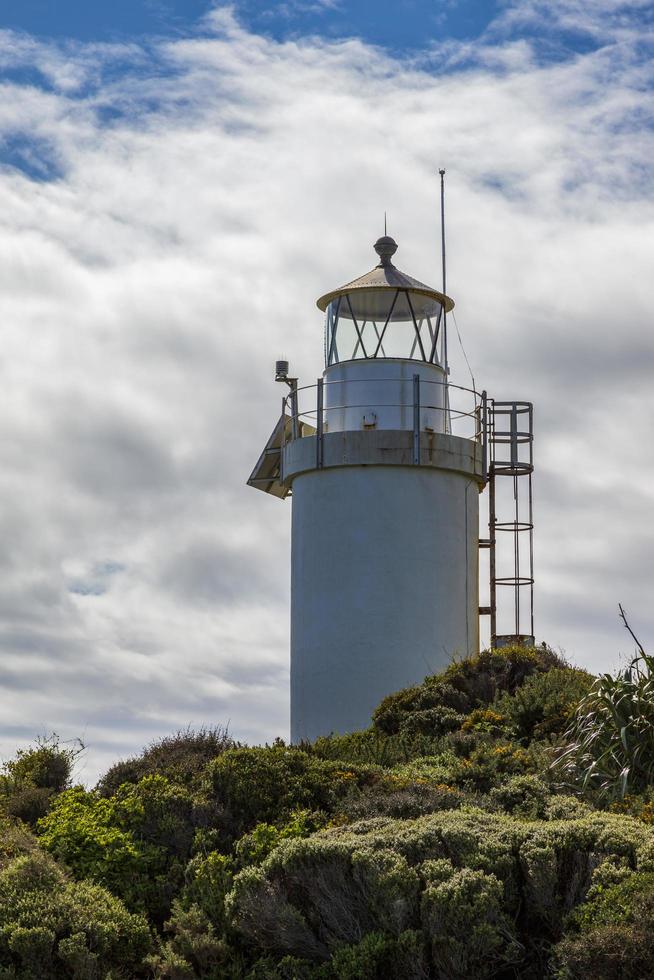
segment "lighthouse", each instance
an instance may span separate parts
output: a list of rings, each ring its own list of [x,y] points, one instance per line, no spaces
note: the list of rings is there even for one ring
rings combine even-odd
[[[324,371],[315,384],[301,385],[284,361],[277,363],[276,380],[285,385],[281,416],[248,482],[253,487],[292,501],[291,581],[291,739],[295,743],[335,732],[349,732],[369,726],[371,713],[383,697],[440,670],[453,658],[478,652],[480,615],[491,617],[491,642],[533,641],[533,599],[528,632],[521,632],[521,599],[525,586],[532,591],[531,446],[531,405],[525,402],[495,402],[484,393],[454,384],[449,376],[446,323],[455,302],[444,293],[396,268],[397,243],[386,234],[375,242],[376,264],[368,273],[323,295],[316,303],[324,316]],[[520,492],[506,521],[497,513],[496,475],[513,477],[512,489],[520,489],[520,476],[528,476],[527,514],[519,512]],[[509,585],[518,601],[512,630],[500,636],[497,630],[497,591]],[[480,606],[479,549],[489,551],[489,596]],[[480,536],[480,494],[491,484],[487,534]],[[498,575],[498,538],[510,539],[508,574]]]

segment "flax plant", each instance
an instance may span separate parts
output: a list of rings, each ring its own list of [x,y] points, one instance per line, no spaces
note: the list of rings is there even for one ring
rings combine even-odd
[[[589,691],[581,700],[563,737],[567,745],[555,761],[554,769],[563,785],[603,803],[609,803],[623,798],[627,795],[641,792],[654,783],[654,656],[647,654],[629,626],[623,608],[619,605],[621,618],[636,642],[638,651],[627,667],[614,676],[608,673],[600,675]]]

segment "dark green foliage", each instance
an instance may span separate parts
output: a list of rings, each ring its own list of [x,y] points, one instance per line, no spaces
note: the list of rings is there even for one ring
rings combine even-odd
[[[386,697],[372,715],[376,727],[387,734],[416,733],[437,736],[461,727],[466,714],[477,708],[491,704],[503,693],[513,694],[530,675],[566,666],[560,657],[547,648],[532,648],[515,646],[494,650],[486,650],[473,657],[454,662],[441,674],[427,678],[422,684]]]
[[[0,967],[6,977],[14,976],[19,980],[58,980],[65,977],[95,978],[106,977],[112,968],[116,968],[116,975],[140,976],[139,969],[152,944],[149,928],[142,916],[130,914],[121,902],[99,886],[88,883],[71,881],[65,871],[27,837],[21,837],[8,825],[2,825],[3,842],[0,860]]]
[[[125,784],[109,799],[77,787],[59,795],[48,815],[39,822],[38,829],[44,846],[73,869],[78,877],[91,879],[105,885],[126,901],[132,909],[145,909],[158,924],[167,916],[173,898],[183,883],[185,866],[191,854],[196,828],[207,821],[206,807],[198,803],[185,787],[176,786],[161,776],[149,776],[135,785]]]
[[[642,924],[605,925],[582,936],[566,938],[555,949],[555,961],[558,965],[553,975],[559,980],[635,980],[646,980],[654,975],[654,932],[651,920]]]
[[[0,822],[0,980],[345,980],[587,980],[654,976],[654,856],[652,787],[641,779],[639,792],[613,802],[610,813],[597,811],[604,792],[587,781],[586,800],[557,794],[551,768],[581,697],[588,708],[591,678],[543,648],[512,647],[460,661],[420,685],[384,699],[368,731],[325,737],[299,748],[276,744],[257,748],[236,747],[224,730],[182,732],[154,744],[140,756],[114,766],[93,792],[69,787],[71,770],[60,765],[58,742],[38,746],[6,766],[0,789],[3,811],[38,826],[38,842],[23,825]],[[643,773],[651,762],[647,732],[637,747],[630,730],[618,733]],[[639,719],[648,718],[643,668],[637,678]],[[615,747],[605,712],[597,739]],[[571,788],[583,774],[575,748]],[[614,717],[635,708],[613,698]]]
[[[506,780],[499,786],[492,789],[489,795],[489,801],[492,808],[525,819],[544,819],[547,814],[547,805],[550,798],[549,787],[535,775],[513,776]]]
[[[293,813],[291,818],[280,826],[276,826],[268,823],[260,823],[251,831],[239,839],[234,846],[234,852],[238,867],[260,864],[282,841],[300,837],[306,837],[324,826],[326,822],[325,816],[322,812],[312,813],[307,810],[298,810]]]
[[[336,980],[335,975],[331,967],[331,963],[322,964],[317,967],[315,963],[290,956],[277,960],[272,957],[265,957],[258,959],[252,968],[247,973],[246,980]]]
[[[291,955],[318,963],[334,956],[341,943],[351,945],[357,935],[380,931],[392,938],[407,930],[419,930],[430,953],[432,976],[471,978],[495,976],[503,967],[522,970],[525,976],[541,962],[543,945],[559,939],[568,912],[583,900],[591,884],[594,869],[606,858],[650,870],[654,849],[647,827],[609,814],[592,814],[563,822],[525,821],[478,812],[445,812],[411,821],[375,820],[348,828],[336,829],[279,846],[260,867],[239,873],[226,903],[237,927],[252,947],[268,954]]]
[[[595,980],[639,980],[654,975],[654,872],[644,873],[627,873],[621,881],[609,887],[597,888],[592,898],[576,910],[570,918],[571,934],[561,942],[555,950],[556,976],[562,980],[591,977]]]
[[[423,684],[403,690],[384,699],[373,714],[373,721],[376,728],[387,735],[410,735],[421,734],[436,737],[459,728],[464,719],[469,700],[465,694],[441,680],[440,674],[437,678],[427,678]]]
[[[56,734],[46,737],[37,737],[35,747],[17,751],[16,758],[4,764],[2,780],[4,784],[8,783],[16,788],[31,786],[49,790],[55,793],[60,792],[69,785],[75,759],[83,750],[83,745],[79,741],[70,746],[63,743]]]
[[[172,980],[191,980],[199,975],[204,980],[224,980],[225,976],[224,968],[229,951],[207,915],[196,904],[184,909],[180,903],[174,903],[172,918],[166,924],[166,932],[173,937],[163,944],[159,952],[149,957],[147,962],[157,978],[172,978]]]
[[[495,875],[468,868],[453,869],[444,880],[439,873],[434,881],[430,881],[428,869],[424,872],[427,879],[421,902],[421,921],[425,936],[430,938],[433,963],[438,975],[450,977],[474,977],[480,979],[495,976],[502,965],[523,959],[524,949],[517,940],[512,919],[503,911],[504,897],[502,884]]]
[[[556,767],[560,779],[564,785],[575,788],[602,802],[610,802],[631,794],[641,793],[654,783],[654,657],[642,653],[635,657],[627,668],[614,675],[604,674],[597,678],[577,707],[565,735],[568,746],[560,755]]]
[[[627,814],[636,817],[651,826],[654,824],[654,786],[650,786],[639,794],[629,794],[619,800],[613,802],[610,807],[612,812]]]
[[[318,738],[314,743],[307,743],[299,746],[310,754],[325,759],[368,764],[385,767],[390,767],[426,755],[431,755],[440,750],[441,740],[437,737],[404,734],[400,735],[388,735],[373,727],[366,730],[343,735],[332,735]]]
[[[654,917],[654,872],[627,873],[616,883],[594,889],[594,894],[570,916],[570,925],[583,933],[599,926],[621,922],[652,921]]]
[[[505,694],[497,703],[497,711],[503,714],[515,737],[525,745],[534,739],[545,739],[561,735],[569,724],[577,705],[588,692],[594,681],[594,677],[584,670],[567,667],[552,669],[546,672],[531,675],[512,695]]]
[[[341,806],[341,812],[352,821],[382,816],[397,818],[413,818],[439,811],[459,808],[466,799],[463,793],[450,786],[429,783],[425,781],[398,779],[386,779],[371,787],[363,789],[361,793],[352,796]]]
[[[155,741],[139,756],[116,763],[98,782],[97,791],[102,796],[111,796],[125,783],[136,783],[147,776],[162,775],[174,782],[189,786],[193,784],[209,762],[236,745],[226,729],[218,726],[213,728],[189,729],[179,731],[172,735]]]
[[[330,966],[335,980],[386,980],[392,976],[404,980],[428,980],[430,975],[423,937],[419,931],[408,930],[395,937],[382,933],[370,932],[356,945],[337,949],[332,958]]]
[[[226,841],[233,841],[252,829],[259,823],[275,824],[290,818],[293,811],[300,809],[331,812],[339,801],[353,789],[373,783],[379,777],[378,770],[371,766],[346,764],[318,759],[301,750],[280,745],[261,748],[242,748],[229,750],[209,765],[206,770],[209,792],[222,810],[220,821]]]
[[[53,793],[51,789],[35,786],[24,786],[7,795],[3,801],[3,809],[7,816],[20,820],[34,828],[40,819],[48,813],[52,801]]]
[[[33,826],[48,812],[53,796],[69,787],[75,760],[83,750],[83,745],[77,741],[71,744],[62,743],[58,736],[54,733],[46,737],[37,737],[34,747],[18,750],[15,758],[5,763],[0,774],[0,806],[7,815],[19,819]]]
[[[472,793],[484,793],[503,782],[507,776],[540,772],[546,764],[541,757],[541,750],[536,746],[525,749],[517,743],[472,737],[462,739],[460,743],[450,743],[450,750],[439,755],[416,760],[394,769],[393,773],[408,780],[423,780],[428,783],[445,784]]]
[[[223,933],[226,925],[225,912],[225,899],[232,886],[235,863],[232,858],[215,851],[205,855],[198,854],[188,864],[185,873],[185,883],[178,902],[179,907],[186,910],[194,906],[200,908],[219,935]]]
[[[568,666],[562,658],[546,646],[528,647],[521,645],[516,645],[493,649],[482,650],[478,655],[455,661],[446,669],[443,675],[445,682],[467,696],[470,708],[492,703],[503,692],[514,693],[525,681],[528,677],[534,674]]]
[[[423,938],[420,932],[409,930],[396,937],[377,932],[366,933],[359,943],[337,947],[328,963],[317,965],[309,961],[290,956],[277,961],[271,957],[261,959],[247,975],[246,980],[388,980],[394,978],[405,980],[428,980],[431,976]]]

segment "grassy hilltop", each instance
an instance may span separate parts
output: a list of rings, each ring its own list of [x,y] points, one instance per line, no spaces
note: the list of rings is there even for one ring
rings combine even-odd
[[[572,668],[549,649],[513,647],[453,663],[442,673],[382,701],[367,731],[325,738],[301,747],[236,745],[222,729],[178,733],[109,769],[92,792],[71,784],[75,753],[52,737],[17,755],[0,777],[0,980],[138,980],[394,980],[470,980],[528,978],[643,980],[654,972],[654,665],[644,653],[615,679]]]

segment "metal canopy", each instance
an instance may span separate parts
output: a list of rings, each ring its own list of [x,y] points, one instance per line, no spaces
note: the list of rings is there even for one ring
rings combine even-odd
[[[340,296],[347,294],[351,296],[358,291],[379,290],[407,290],[426,298],[424,315],[428,315],[427,308],[443,306],[447,313],[454,308],[454,301],[444,294],[402,272],[393,265],[391,259],[398,247],[396,242],[388,236],[384,236],[375,243],[374,247],[380,258],[379,264],[363,276],[327,293],[318,299],[317,305],[324,313],[332,301]]]
[[[283,415],[278,421],[264,449],[247,482],[248,485],[283,499],[289,494],[289,489],[281,481],[281,454],[283,442],[291,437],[291,418],[287,415]]]
[[[299,420],[295,409],[295,416],[289,416],[285,411],[278,421],[261,454],[247,482],[248,485],[283,499],[289,495],[291,489],[284,484],[282,474],[282,452],[285,444],[296,438],[310,436],[316,433],[316,429],[309,423],[303,420]]]

